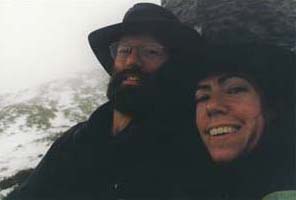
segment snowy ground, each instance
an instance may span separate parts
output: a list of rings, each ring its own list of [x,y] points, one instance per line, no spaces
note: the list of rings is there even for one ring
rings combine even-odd
[[[44,155],[47,151],[52,143],[52,141],[47,139],[48,135],[43,133],[43,134],[37,131],[25,131],[21,132],[16,130],[17,131],[9,134],[4,134],[0,136],[0,181],[1,181],[14,175],[21,170],[35,168]],[[6,196],[10,192],[12,191],[14,187],[6,189],[0,190],[0,195]]]
[[[16,174],[21,169],[28,169],[36,167],[42,157],[48,149],[50,145],[48,142],[41,142],[37,140],[42,138],[37,136],[33,134],[23,133],[15,134],[10,136],[4,140],[3,138],[0,138],[0,167],[1,165],[0,172],[0,181],[11,176]],[[0,190],[0,195],[6,195],[14,188],[7,188],[9,189]]]
[[[77,96],[82,99],[90,99],[94,101],[94,108],[106,101],[105,92],[106,78],[98,80],[98,74],[86,75],[80,74],[78,78],[74,77],[70,80],[65,80],[52,82],[33,90],[28,90],[13,94],[0,94],[0,178],[0,182],[15,175],[20,171],[28,169],[35,168],[47,151],[53,142],[59,135],[78,122],[69,116],[65,116],[65,110],[70,110],[79,115],[87,117],[90,113],[88,114],[82,111],[80,107],[79,100],[75,99]],[[29,117],[35,113],[24,113],[16,106],[21,105],[40,105],[46,108],[51,109],[51,102],[55,102],[54,118],[50,118],[50,127],[46,128],[38,128],[38,124],[31,127],[27,127]],[[15,186],[8,188],[0,188],[0,199],[12,191]],[[6,109],[11,105],[13,109]],[[8,110],[10,113],[5,112]]]
[[[38,140],[43,138],[33,133],[18,133],[9,136],[5,138],[0,138],[0,166],[1,164],[0,172],[0,176],[3,180],[3,178],[8,177],[14,174],[20,170],[18,169],[23,169],[35,167],[41,158],[43,153],[47,151],[49,147],[48,141],[41,142]]]

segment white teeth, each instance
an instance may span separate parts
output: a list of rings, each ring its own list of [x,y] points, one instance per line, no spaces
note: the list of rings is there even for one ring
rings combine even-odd
[[[209,134],[212,136],[221,135],[227,133],[233,132],[237,130],[238,129],[232,126],[222,126],[224,127],[220,127],[214,128],[209,130]]]
[[[130,76],[129,75],[128,80],[135,81],[139,81],[141,79],[137,76]]]

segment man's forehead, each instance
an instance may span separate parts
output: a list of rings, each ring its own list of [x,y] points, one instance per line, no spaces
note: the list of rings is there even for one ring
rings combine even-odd
[[[120,43],[138,43],[136,42],[143,43],[141,42],[146,43],[150,43],[162,45],[160,41],[156,38],[153,36],[149,34],[133,34],[129,35],[126,35],[121,37],[119,40]]]

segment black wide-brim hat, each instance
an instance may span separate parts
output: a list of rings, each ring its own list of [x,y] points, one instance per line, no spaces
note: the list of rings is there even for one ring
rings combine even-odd
[[[270,82],[280,82],[287,77],[294,76],[293,72],[295,72],[296,68],[296,54],[292,51],[288,49],[284,48],[271,44],[255,42],[246,42],[248,43],[230,44],[208,44],[205,49],[203,54],[204,58],[203,63],[196,72],[196,77],[197,75],[199,80],[211,74],[228,73],[240,73],[249,74],[263,81]]]
[[[281,110],[284,104],[286,106],[293,104],[295,105],[295,82],[296,78],[295,74],[296,70],[296,54],[290,50],[271,44],[261,43],[255,42],[257,43],[246,43],[231,45],[208,45],[204,53],[205,57],[202,65],[200,65],[198,69],[195,69],[194,78],[194,84],[196,89],[198,82],[212,75],[227,74],[240,74],[249,79],[250,82],[256,85],[263,94],[265,100],[266,106],[275,110]]]
[[[128,10],[123,19],[122,23],[111,25],[97,30],[90,33],[88,38],[91,47],[94,53],[106,71],[110,74],[112,73],[113,60],[110,54],[109,47],[112,43],[118,41],[122,36],[130,34],[147,34],[152,36],[170,50],[170,53],[182,53],[183,55],[192,53],[199,50],[202,43],[200,35],[193,29],[180,22],[177,17],[168,10],[155,4],[147,3],[138,3]]]

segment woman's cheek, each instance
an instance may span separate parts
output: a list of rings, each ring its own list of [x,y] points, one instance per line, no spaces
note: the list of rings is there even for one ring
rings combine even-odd
[[[202,129],[203,131],[207,125],[207,121],[208,121],[207,119],[206,110],[204,105],[200,105],[196,106],[196,126],[197,126],[200,133],[202,133]]]

